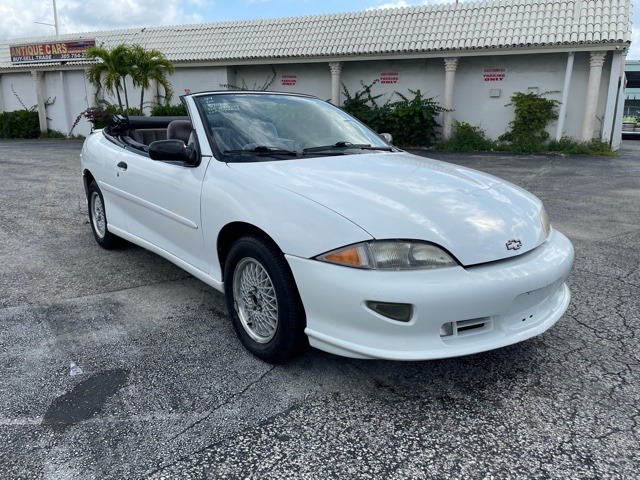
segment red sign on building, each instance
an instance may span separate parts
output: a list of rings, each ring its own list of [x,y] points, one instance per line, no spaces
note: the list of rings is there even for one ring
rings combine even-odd
[[[86,58],[86,50],[90,47],[95,46],[95,39],[86,40],[55,42],[34,44],[16,45],[10,46],[11,61],[13,64],[26,63],[56,62],[64,62],[68,61],[81,60]]]
[[[398,82],[399,78],[399,73],[397,72],[381,72],[380,75],[380,83],[383,84],[395,84]]]
[[[293,86],[297,84],[297,79],[298,79],[296,74],[282,74],[281,79],[281,84],[284,86]]]
[[[483,71],[483,78],[485,82],[499,82],[504,80],[506,76],[506,68],[485,68]]]

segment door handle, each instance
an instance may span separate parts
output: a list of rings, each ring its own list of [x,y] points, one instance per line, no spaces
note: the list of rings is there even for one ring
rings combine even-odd
[[[128,164],[123,161],[120,161],[117,165],[117,167],[123,170],[126,170],[128,166],[126,165]]]

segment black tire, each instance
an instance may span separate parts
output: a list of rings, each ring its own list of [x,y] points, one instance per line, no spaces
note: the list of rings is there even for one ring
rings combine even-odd
[[[283,254],[272,242],[257,236],[248,236],[241,238],[232,245],[226,261],[224,273],[227,308],[237,335],[245,347],[258,358],[273,364],[283,363],[299,352],[307,343],[304,333],[305,321],[304,309],[292,274]]]
[[[106,249],[113,249],[121,246],[121,239],[109,232],[107,218],[104,203],[104,199],[101,191],[95,181],[90,184],[88,191],[88,207],[90,223],[95,239],[100,246]]]

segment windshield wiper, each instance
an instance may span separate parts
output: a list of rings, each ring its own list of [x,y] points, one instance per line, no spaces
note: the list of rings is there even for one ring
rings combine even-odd
[[[298,156],[299,154],[297,151],[284,149],[277,147],[260,145],[249,149],[244,149],[226,150],[222,152],[226,155],[231,153],[231,155],[238,154],[268,155],[281,155]]]
[[[307,153],[329,150],[361,149],[362,150],[377,150],[390,151],[394,150],[390,147],[384,146],[373,146],[369,144],[356,144],[349,142],[341,141],[331,145],[318,146],[314,147],[309,147],[302,150],[302,154]]]

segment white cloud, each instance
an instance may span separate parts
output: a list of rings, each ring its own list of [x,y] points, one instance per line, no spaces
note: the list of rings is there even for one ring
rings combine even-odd
[[[202,2],[199,0],[186,1],[179,0],[57,0],[59,33],[75,33],[142,26],[171,25],[202,22],[204,19],[200,14],[189,12]],[[36,36],[53,35],[55,32],[54,27],[33,23],[39,21],[53,24],[53,10],[51,0],[36,0],[31,3],[29,9],[16,7],[17,3],[4,2],[0,7],[0,38],[15,38]]]
[[[631,43],[632,42],[626,59],[633,60],[640,60],[640,28],[632,27]]]
[[[35,1],[27,8],[19,8],[15,2],[4,2],[0,3],[0,38],[12,38],[28,36],[49,35],[55,34],[55,27],[33,23],[35,22],[54,23],[53,11],[51,2],[47,1]]]
[[[410,6],[407,2],[403,0],[399,0],[399,1],[381,4],[374,7],[370,7],[366,9],[368,10],[382,9],[397,8],[401,8]]]
[[[367,10],[383,9],[394,8],[402,8],[417,5],[433,5],[449,3],[455,3],[457,0],[429,0],[413,1],[409,3],[404,0],[397,0],[385,3],[377,5],[376,6],[367,8]]]

